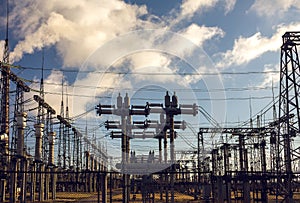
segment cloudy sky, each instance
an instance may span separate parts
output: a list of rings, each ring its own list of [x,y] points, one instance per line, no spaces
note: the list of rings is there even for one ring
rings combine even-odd
[[[12,70],[29,81],[33,89],[39,89],[38,82],[41,76],[42,52],[44,53],[44,72],[46,100],[59,112],[62,88],[60,84],[64,81],[64,93],[68,94],[71,118],[92,108],[98,103],[107,104],[115,103],[115,99],[119,92],[123,95],[128,92],[132,104],[144,104],[148,101],[154,103],[162,103],[165,91],[176,92],[180,103],[185,104],[195,103],[204,108],[220,125],[234,126],[261,112],[278,94],[278,89],[281,37],[287,31],[300,31],[300,0],[251,0],[247,1],[229,0],[97,0],[50,0],[46,1],[30,0],[10,0],[9,25],[10,62],[23,68]],[[1,21],[0,46],[4,49],[6,0],[1,0]],[[191,125],[197,130],[200,125],[210,125],[204,116],[198,116]],[[82,124],[78,120],[77,125],[82,128]],[[96,116],[93,111],[89,117]]]

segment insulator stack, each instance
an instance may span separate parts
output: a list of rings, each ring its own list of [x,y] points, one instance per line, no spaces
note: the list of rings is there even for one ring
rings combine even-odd
[[[35,156],[35,160],[38,161],[42,161],[42,156],[41,158],[42,152],[42,141],[44,130],[44,124],[40,123],[42,124],[36,124],[34,125],[35,131],[36,141]]]
[[[26,125],[26,123],[27,113],[25,112],[21,113],[18,113],[17,116],[17,127],[18,131],[17,144],[17,155],[22,156],[24,156],[24,132]]]
[[[49,140],[49,159],[48,161],[49,165],[54,165],[54,148],[56,133],[54,132],[50,132],[48,136]]]

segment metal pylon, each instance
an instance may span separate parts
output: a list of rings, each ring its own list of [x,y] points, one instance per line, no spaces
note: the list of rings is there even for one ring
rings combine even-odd
[[[297,132],[299,132],[300,126],[299,102],[300,84],[300,70],[299,59],[297,50],[297,46],[300,45],[300,32],[287,32],[282,36],[283,42],[281,49],[280,80],[279,111],[279,117],[280,119],[278,127],[277,145],[276,149],[277,153],[277,177],[276,200],[280,196],[282,196],[284,202],[293,202],[293,177],[292,164],[293,166],[292,156],[294,152],[291,147],[291,143]]]

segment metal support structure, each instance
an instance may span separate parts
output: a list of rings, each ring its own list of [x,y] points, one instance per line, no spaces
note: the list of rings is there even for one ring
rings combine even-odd
[[[266,202],[268,201],[267,188],[268,187],[267,182],[267,176],[266,174],[267,170],[266,153],[266,141],[263,139],[260,143],[260,150],[262,162],[261,160],[262,175],[263,177],[261,184],[262,189],[261,192],[261,198],[262,202]]]
[[[10,153],[12,162],[11,163],[11,167],[14,172],[10,178],[10,194],[11,202],[15,202],[17,198],[17,184],[25,187],[21,192],[20,197],[21,201],[24,201],[26,197],[26,181],[25,170],[23,173],[19,173],[26,167],[26,158],[24,142],[24,132],[26,125],[26,121],[27,113],[24,112],[24,92],[29,92],[30,88],[11,71],[9,77],[16,85],[16,90],[14,114],[14,122],[11,143]],[[19,180],[18,177],[23,177]]]
[[[2,86],[1,93],[1,115],[0,119],[1,124],[0,139],[1,143],[0,150],[0,154],[2,158],[1,163],[0,169],[3,171],[7,171],[8,166],[9,162],[9,107],[9,99],[10,83],[10,79],[9,77],[10,73],[9,56],[8,33],[8,19],[7,21],[7,30],[4,48],[4,52],[3,59],[1,65],[1,83],[2,81],[1,88]],[[5,201],[7,182],[7,174],[4,172],[1,173],[0,182],[0,195],[1,201]],[[8,0],[7,1],[7,20],[8,18]]]
[[[292,139],[300,129],[300,114],[299,105],[300,83],[300,66],[297,48],[300,44],[300,32],[287,32],[282,36],[283,42],[281,49],[280,80],[279,105],[279,118],[283,117],[287,118],[282,122],[280,122],[278,126],[277,141],[277,182],[278,184],[276,193],[277,201],[281,195],[286,203],[293,202],[293,185],[292,154],[291,143]],[[291,115],[295,115],[295,118],[291,119]],[[281,157],[283,157],[283,164],[280,157]]]
[[[158,138],[159,151],[158,160],[150,150],[147,165],[155,164],[168,165],[163,173],[159,173],[159,180],[154,176],[143,176],[142,183],[150,183],[143,190],[143,201],[154,201],[155,197],[152,184],[158,181],[161,192],[160,199],[170,203],[175,203],[175,190],[179,188],[188,193],[194,195],[195,199],[209,201],[210,197],[215,202],[267,202],[269,197],[275,195],[277,202],[294,202],[294,193],[299,187],[300,172],[295,169],[300,166],[300,156],[299,147],[294,149],[293,143],[300,131],[300,111],[299,107],[300,85],[300,65],[297,47],[300,45],[300,32],[288,32],[283,35],[283,43],[281,50],[279,111],[279,118],[265,127],[261,127],[261,116],[257,117],[257,128],[253,127],[252,120],[249,128],[199,128],[197,150],[192,152],[193,161],[179,168],[183,162],[177,162],[175,149],[176,129],[183,129],[184,121],[175,121],[176,116],[183,114],[196,115],[198,110],[196,105],[179,105],[175,92],[171,97],[167,91],[163,104],[155,104],[147,103],[143,106],[131,105],[128,95],[121,97],[120,93],[117,99],[117,105],[97,105],[97,114],[115,115],[120,117],[120,121],[107,121],[104,126],[108,129],[119,129],[118,133],[111,131],[111,138],[121,138],[121,152],[122,160],[120,165],[122,176],[118,181],[123,182],[123,203],[130,203],[130,186],[137,188],[138,176],[131,180],[129,174],[135,170],[129,167],[147,164],[144,162],[138,163],[135,152],[132,153],[134,159],[130,159],[130,139]],[[44,100],[43,92],[40,96],[35,95],[34,100],[39,103],[37,121],[34,126],[36,139],[34,162],[29,159],[25,149],[24,136],[27,115],[24,110],[24,92],[31,90],[19,78],[10,71],[10,66],[8,62],[8,42],[6,40],[4,61],[0,63],[1,69],[1,110],[0,117],[1,121],[0,144],[0,202],[25,202],[27,189],[30,185],[30,201],[46,201],[50,198],[55,200],[57,187],[66,192],[80,191],[91,192],[98,191],[98,201],[100,201],[100,188],[102,192],[102,202],[107,202],[107,170],[104,166],[108,156],[96,145],[96,138],[90,141],[87,135],[83,136],[80,132],[71,126],[67,107],[66,114],[62,113],[57,117],[60,125],[60,130],[58,146],[58,166],[61,168],[57,171],[54,153],[56,134],[53,128],[53,116],[55,112]],[[13,130],[10,138],[9,129],[9,98],[10,80],[16,84],[16,99],[14,114]],[[204,133],[221,134],[220,142],[213,144],[213,148],[208,153],[204,149]],[[160,121],[132,121],[134,115],[147,116],[154,114],[160,115]],[[86,146],[85,155],[85,169],[82,163],[82,146]],[[186,181],[190,184],[187,190],[179,185],[180,181]],[[205,186],[211,185],[212,191],[205,192]],[[79,175],[81,171],[85,171],[85,177]],[[191,167],[189,172],[184,166]],[[47,121],[44,116],[47,109]],[[226,133],[226,142],[222,137]],[[110,179],[110,188],[114,182]],[[12,140],[10,148],[8,140]],[[24,189],[18,193],[19,187]],[[69,133],[71,128],[74,134]],[[113,179],[112,172],[109,178]],[[60,172],[60,177],[55,174]],[[150,132],[152,128],[156,130]]]
[[[65,148],[66,142],[65,144],[64,128],[65,126],[61,120],[60,122],[59,130],[58,143],[58,167],[60,168],[64,168],[66,167],[65,158]],[[63,92],[63,86],[62,88],[62,97],[60,109],[60,118],[64,118],[64,109]]]
[[[220,143],[213,148],[211,154],[212,161],[211,170],[211,181],[213,192],[212,191],[214,201],[221,202],[233,202],[237,201],[248,202],[268,202],[268,186],[272,183],[267,181],[276,178],[275,173],[268,172],[266,158],[266,145],[271,146],[273,142],[269,141],[267,144],[266,139],[273,136],[275,126],[266,128],[265,127],[249,128],[225,128],[221,129],[215,128],[200,128],[198,133],[225,134],[229,134],[231,142],[225,141],[224,143]],[[249,168],[249,166],[254,166],[254,168]],[[255,155],[257,157],[250,158]],[[261,164],[259,166],[256,162]]]
[[[36,124],[34,125],[35,129],[36,142],[35,151],[35,158],[36,176],[35,180],[39,183],[38,184],[34,183],[38,189],[39,193],[38,194],[38,199],[39,201],[43,201],[44,199],[44,166],[42,158],[42,141],[44,134],[44,124],[40,123],[42,124]]]
[[[68,150],[70,148],[67,148],[68,144],[67,139],[70,135],[70,133],[71,125],[69,121],[60,115],[57,115],[57,117],[60,122],[60,134],[59,138],[62,140],[59,140],[59,147],[62,147],[62,155],[60,154],[58,154],[58,166],[63,165],[61,166],[63,169],[67,169],[67,165],[67,161],[70,159],[71,161],[70,156],[68,159],[67,155],[69,155]],[[69,167],[68,168],[70,167],[70,162],[68,162],[69,163]],[[60,150],[59,153],[61,152]],[[62,160],[62,164],[61,162]]]
[[[123,99],[120,94],[117,98],[117,108],[113,105],[102,105],[100,104],[96,107],[98,115],[107,114],[112,115],[116,115],[121,117],[121,123],[116,122],[112,121],[106,121],[106,128],[109,129],[113,128],[122,130],[116,136],[114,132],[112,132],[112,137],[117,138],[121,138],[122,160],[122,165],[121,163],[122,170],[125,174],[123,176],[123,203],[129,203],[129,175],[126,174],[127,167],[125,167],[129,160],[128,158],[130,150],[129,143],[129,138],[137,138],[137,136],[131,134],[131,130],[141,123],[138,122],[131,124],[131,115],[142,115],[147,116],[154,113],[160,114],[160,117],[164,124],[163,126],[158,124],[153,125],[160,131],[156,135],[152,135],[152,138],[164,139],[164,160],[166,165],[168,163],[167,154],[167,130],[169,130],[170,142],[170,159],[171,168],[170,175],[171,197],[171,203],[175,202],[174,197],[174,184],[175,160],[175,146],[174,142],[175,138],[175,132],[174,130],[176,125],[179,126],[174,121],[174,116],[181,114],[191,114],[195,116],[198,110],[196,104],[190,105],[183,105],[179,106],[175,93],[172,97],[172,101],[167,91],[165,98],[165,107],[161,104],[152,104],[148,103],[144,106],[132,105],[130,109],[129,104],[129,98],[127,94],[124,98],[124,102],[122,101]],[[143,121],[142,126],[137,127],[148,128],[152,124],[149,125],[144,122]],[[166,200],[168,203],[168,190],[166,186]],[[164,121],[164,114],[166,115],[166,119]],[[143,133],[141,137],[146,137]]]
[[[26,188],[27,180],[26,175],[27,169],[26,171],[27,166],[26,155],[24,143],[24,132],[26,125],[26,123],[27,113],[23,112],[24,113],[19,113],[17,116],[17,132],[18,130],[17,137],[17,157],[19,157],[19,159],[17,162],[17,167],[19,171],[18,175],[21,177],[19,183],[21,189],[20,192],[20,200],[21,202],[25,202],[26,200]]]

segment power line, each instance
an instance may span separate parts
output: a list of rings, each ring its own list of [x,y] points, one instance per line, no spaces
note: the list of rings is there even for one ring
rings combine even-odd
[[[194,92],[213,92],[232,91],[258,91],[263,90],[278,89],[277,87],[267,86],[264,87],[260,86],[250,86],[246,87],[228,87],[212,89],[198,88],[177,88],[173,89],[174,91],[179,92],[185,92],[189,91]],[[114,91],[118,90],[129,91],[141,90],[141,88],[118,88],[105,86],[101,86],[81,85],[72,85],[72,87],[77,88],[83,88],[92,89],[90,88],[97,89],[101,89],[109,91]],[[143,91],[162,92],[165,92],[165,90],[160,88],[150,87],[146,87],[148,88],[142,88]],[[59,86],[62,84],[50,82],[44,82],[44,84],[51,86]],[[27,80],[27,82],[29,82],[39,84],[39,81]]]
[[[186,98],[184,99],[180,99],[183,101],[221,101],[225,101],[244,100],[249,100],[249,97],[227,97],[223,98],[201,98],[191,99]],[[90,95],[76,94],[72,94],[68,93],[67,96],[80,97],[90,98],[105,99],[111,99],[114,97],[110,96],[104,96]],[[148,101],[162,101],[160,97],[159,99],[153,98],[143,98],[135,97],[130,100]],[[268,99],[272,99],[274,97],[270,96],[258,96],[254,97],[254,96],[250,98],[256,100]],[[45,91],[45,94],[54,95],[60,95],[60,93],[56,92],[49,92]]]
[[[44,71],[59,71],[67,73],[86,73],[101,74],[105,74],[126,75],[164,75],[162,76],[171,75],[182,75],[180,76],[201,75],[205,76],[214,75],[238,75],[259,74],[277,74],[280,72],[275,70],[263,71],[256,71],[236,72],[226,71],[220,72],[216,71],[216,72],[170,72],[166,73],[162,72],[145,72],[119,71],[115,71],[107,70],[103,71],[95,70],[89,70],[69,69],[49,68],[44,68]],[[16,65],[9,65],[13,68],[14,68],[26,70],[39,70],[42,68],[38,67],[32,67]]]

